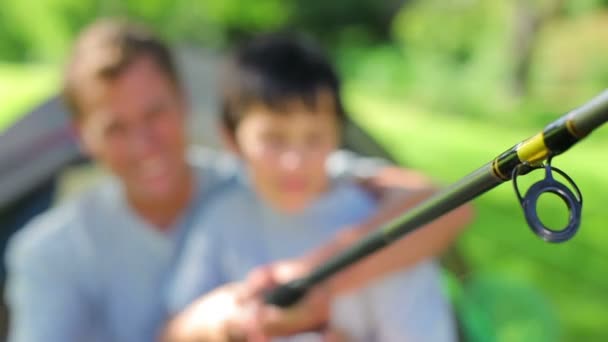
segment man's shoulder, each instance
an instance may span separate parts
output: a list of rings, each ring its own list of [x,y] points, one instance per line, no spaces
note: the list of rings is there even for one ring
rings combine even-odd
[[[30,268],[44,260],[48,262],[60,258],[62,254],[68,252],[70,241],[70,231],[74,230],[76,220],[71,206],[64,205],[53,209],[38,216],[31,221],[10,239],[6,255],[7,263],[9,267]]]
[[[105,187],[101,186],[89,190],[35,217],[10,239],[6,257],[8,263],[30,263],[45,260],[52,261],[49,259],[65,258],[74,260],[83,256],[82,251],[88,246],[91,239],[91,232],[95,226],[94,222],[100,220],[103,216],[107,216],[109,207],[104,198]]]
[[[226,179],[234,177],[238,169],[238,159],[226,151],[214,149],[202,146],[194,145],[189,147],[187,157],[189,164],[198,172],[207,179],[211,178]]]
[[[337,150],[331,154],[326,163],[329,174],[332,178],[345,178],[349,179],[366,178],[373,176],[381,169],[391,164],[384,159],[373,157],[365,157],[351,151],[345,150]]]

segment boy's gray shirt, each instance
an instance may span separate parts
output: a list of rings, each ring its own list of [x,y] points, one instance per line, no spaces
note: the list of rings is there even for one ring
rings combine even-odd
[[[334,178],[330,188],[300,213],[294,214],[284,214],[267,204],[252,188],[245,174],[241,173],[238,177],[232,179],[207,207],[205,218],[193,227],[180,259],[176,264],[175,275],[169,283],[167,296],[169,310],[173,313],[179,312],[195,299],[221,285],[231,282],[244,280],[253,268],[279,260],[297,257],[317,247],[324,245],[341,231],[362,222],[375,211],[376,205],[371,197],[350,179]],[[432,260],[427,260],[407,270],[390,275],[350,295],[340,297],[332,306],[332,324],[349,334],[349,341],[375,342],[422,341],[442,342],[455,340],[450,309],[442,293],[438,268]],[[318,341],[317,337],[306,334],[290,338],[289,341]]]

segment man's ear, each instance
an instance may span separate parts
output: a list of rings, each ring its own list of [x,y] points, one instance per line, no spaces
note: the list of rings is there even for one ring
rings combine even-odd
[[[184,118],[185,122],[189,122],[190,119],[191,121],[192,115],[192,105],[191,101],[190,96],[185,90],[177,90],[179,91],[178,95],[179,101],[180,112],[183,113]]]
[[[229,152],[230,152],[236,155],[240,155],[240,149],[238,146],[234,132],[231,132],[225,125],[221,124],[220,125],[219,129],[220,133],[220,136],[223,144]]]
[[[88,138],[84,132],[82,127],[82,123],[77,121],[81,119],[76,119],[71,121],[70,125],[70,129],[74,138],[75,139],[79,149],[82,154],[88,157],[92,157],[92,152],[90,148],[90,142],[86,140]]]

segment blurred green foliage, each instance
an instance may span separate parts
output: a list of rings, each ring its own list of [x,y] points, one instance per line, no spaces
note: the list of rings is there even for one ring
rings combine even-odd
[[[59,79],[58,70],[42,65],[24,65],[6,64],[0,63],[0,92],[3,100],[0,104],[0,134],[14,122],[24,113],[31,109],[32,106],[45,100],[56,93]]]
[[[355,119],[363,125],[403,163],[425,171],[444,184],[454,181],[513,144],[534,133],[562,113],[575,107],[605,88],[608,83],[608,0],[386,0],[285,0],[211,0],[205,1],[183,0],[12,0],[3,2],[0,9],[0,61],[60,63],[79,29],[96,17],[118,15],[134,18],[153,27],[172,43],[221,49],[233,42],[258,32],[285,28],[304,31],[315,37],[327,47],[344,75],[347,104]],[[589,341],[608,340],[608,276],[605,272],[607,233],[603,228],[606,220],[604,205],[608,200],[608,165],[604,159],[608,138],[605,127],[572,151],[556,159],[556,163],[571,174],[579,184],[585,196],[583,226],[574,241],[560,245],[550,245],[539,240],[528,230],[512,189],[504,185],[476,200],[477,218],[474,225],[461,239],[459,248],[471,270],[471,274],[456,274],[464,283],[478,273],[490,274],[493,278],[524,284],[546,296],[560,324],[559,333],[565,341]],[[30,78],[22,78],[3,65],[0,69],[0,89],[7,99],[0,108],[1,122],[24,105],[26,97],[35,102],[57,83],[57,73],[44,72]],[[565,220],[561,204],[547,201],[542,208],[549,223],[558,224]],[[505,328],[501,341],[520,341],[515,336],[525,321]],[[495,298],[487,299],[486,292],[476,292],[482,302],[506,303]],[[496,310],[496,317],[505,317],[504,311]]]
[[[261,31],[280,29],[303,30],[315,35],[329,46],[345,39],[367,42],[389,41],[392,18],[401,4],[407,0],[373,1],[361,0],[308,1],[304,0],[260,0],[253,2],[242,0],[223,0],[205,1],[183,0],[84,0],[13,0],[3,2],[0,14],[0,60],[21,61],[58,61],[64,56],[72,39],[83,26],[98,17],[107,16],[122,16],[136,19],[153,27],[167,39],[174,42],[202,44],[206,46],[222,47],[227,43]]]

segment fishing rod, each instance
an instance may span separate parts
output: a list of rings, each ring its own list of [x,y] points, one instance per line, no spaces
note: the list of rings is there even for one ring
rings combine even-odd
[[[265,302],[281,307],[286,307],[295,303],[305,295],[309,289],[352,264],[389,245],[396,240],[469,201],[504,182],[511,180],[529,226],[536,235],[548,242],[557,243],[569,240],[576,234],[580,225],[582,204],[582,194],[574,182],[564,171],[552,166],[552,159],[570,148],[608,120],[608,88],[587,103],[567,113],[547,126],[539,133],[515,145],[484,165],[397,218],[371,233],[347,250],[333,257],[307,275],[279,286],[267,293],[265,297]],[[561,198],[568,208],[569,213],[568,224],[562,229],[557,230],[546,227],[540,220],[536,209],[539,197],[545,193],[552,193]],[[518,176],[525,175],[534,169],[545,169],[545,178],[532,185],[523,196],[517,183]],[[556,180],[552,174],[560,174],[570,186]]]

